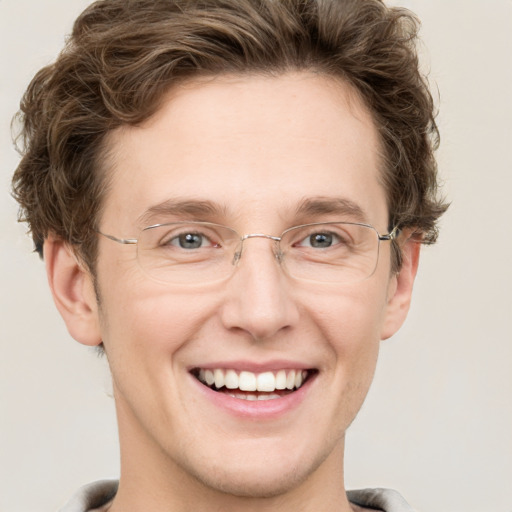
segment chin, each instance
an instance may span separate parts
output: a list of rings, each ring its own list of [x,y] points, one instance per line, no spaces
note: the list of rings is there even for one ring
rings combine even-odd
[[[287,454],[280,450],[271,450],[262,447],[257,454],[247,450],[240,450],[239,455],[223,458],[222,464],[216,461],[210,464],[204,460],[199,464],[195,464],[188,460],[188,467],[182,468],[198,482],[203,486],[213,491],[242,498],[274,498],[288,493],[300,486],[315,474],[329,456],[330,450],[317,453],[316,457],[312,456],[315,450],[301,451],[299,447],[295,450],[287,450]]]
[[[266,467],[262,468],[249,468],[245,467],[243,471],[234,471],[223,468],[195,475],[196,479],[200,481],[201,484],[214,491],[242,498],[274,498],[287,493],[298,486],[306,480],[310,473],[302,468],[288,468],[284,471],[277,472]]]

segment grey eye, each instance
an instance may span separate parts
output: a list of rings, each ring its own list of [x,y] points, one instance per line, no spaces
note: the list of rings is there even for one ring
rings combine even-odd
[[[342,242],[341,238],[337,234],[330,232],[317,232],[310,234],[300,241],[296,246],[303,247],[317,248],[320,249],[329,248]]]
[[[178,246],[183,249],[196,249],[209,245],[209,241],[205,236],[198,233],[184,233],[170,240],[169,244],[174,246]]]
[[[333,235],[328,233],[315,233],[309,237],[309,246],[317,248],[325,248],[329,247],[333,245]]]

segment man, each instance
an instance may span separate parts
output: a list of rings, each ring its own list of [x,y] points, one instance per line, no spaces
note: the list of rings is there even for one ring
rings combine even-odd
[[[421,242],[435,241],[437,220],[446,207],[436,196],[436,169],[433,152],[438,141],[431,97],[418,70],[414,48],[416,24],[409,12],[387,8],[379,0],[277,1],[105,0],[94,4],[77,19],[72,36],[56,63],[37,73],[22,102],[24,154],[13,181],[15,195],[45,263],[54,300],[72,336],[81,343],[104,350],[111,368],[121,444],[121,481],[96,483],[80,491],[64,511],[302,510],[309,511],[411,510],[398,494],[385,490],[346,492],[343,483],[344,438],[367,393],[374,372],[380,341],[396,333],[407,315]]]

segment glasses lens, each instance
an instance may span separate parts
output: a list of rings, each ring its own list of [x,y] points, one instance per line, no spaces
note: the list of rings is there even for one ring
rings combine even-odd
[[[139,238],[137,246],[139,264],[154,279],[165,282],[180,284],[195,284],[214,281],[228,276],[232,271],[232,256],[239,240],[238,234],[229,228],[212,223],[200,222],[180,222],[153,226],[143,230]]]
[[[241,248],[240,235],[230,228],[212,223],[202,222],[178,222],[152,226],[143,230],[137,244],[137,254],[140,265],[149,276],[159,281],[177,284],[195,284],[208,283],[227,278],[235,269],[235,256]],[[347,283],[361,281],[371,276],[375,270],[378,261],[379,243],[378,234],[374,228],[368,225],[352,223],[317,223],[290,228],[284,232],[280,240],[279,260],[286,269],[287,273],[294,278],[322,282]]]
[[[281,248],[284,256],[283,263],[291,276],[300,279],[324,282],[349,283],[363,280],[372,275],[375,270],[378,261],[379,241],[378,234],[374,228],[367,225],[347,223],[325,223],[323,224],[313,224],[295,227],[288,230],[282,235]]]

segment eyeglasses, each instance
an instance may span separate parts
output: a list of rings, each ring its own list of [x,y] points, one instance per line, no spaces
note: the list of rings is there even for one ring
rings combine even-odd
[[[361,281],[371,276],[376,269],[381,241],[391,241],[398,236],[399,230],[396,226],[389,234],[380,235],[373,226],[361,223],[339,222],[311,223],[292,227],[284,231],[279,237],[259,233],[240,235],[230,227],[208,222],[185,221],[153,225],[143,229],[137,239],[123,239],[100,232],[104,237],[122,244],[136,244],[138,264],[151,277],[162,282],[176,284],[191,284],[210,283],[227,278],[233,274],[241,258],[245,241],[251,238],[267,238],[273,242],[273,252],[277,261],[288,275],[296,279],[320,282],[347,283]]]

